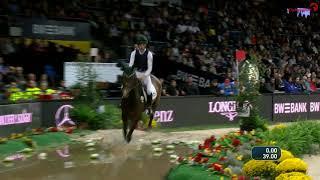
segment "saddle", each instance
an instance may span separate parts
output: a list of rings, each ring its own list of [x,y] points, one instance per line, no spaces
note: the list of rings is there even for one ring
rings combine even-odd
[[[139,81],[139,86],[140,92],[139,90],[140,100],[142,104],[143,102],[146,108],[147,105],[147,90],[145,86],[142,86],[144,85],[140,82]]]

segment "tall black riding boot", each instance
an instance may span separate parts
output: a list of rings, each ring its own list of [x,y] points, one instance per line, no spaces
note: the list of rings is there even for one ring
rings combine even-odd
[[[147,95],[147,102],[146,106],[147,114],[151,114],[152,108],[151,109],[152,103],[152,93],[151,95]]]

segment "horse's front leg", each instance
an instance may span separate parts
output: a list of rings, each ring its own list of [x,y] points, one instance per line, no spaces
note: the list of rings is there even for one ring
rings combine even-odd
[[[130,125],[130,129],[127,135],[126,139],[128,143],[131,141],[132,136],[133,132],[137,126],[138,123],[141,118],[140,117],[132,119],[131,123],[132,122]]]
[[[122,116],[123,128],[123,135],[125,140],[128,140],[126,139],[127,135],[128,121],[128,118],[125,112],[122,112]]]

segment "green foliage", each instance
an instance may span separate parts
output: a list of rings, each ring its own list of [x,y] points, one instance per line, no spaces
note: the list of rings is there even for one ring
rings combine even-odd
[[[291,152],[296,156],[298,156],[304,154],[311,154],[319,152],[320,138],[320,124],[319,122],[311,121],[305,121],[301,122],[298,122],[288,126],[284,128],[277,128],[270,130],[272,131],[268,131],[264,132],[265,138],[271,141],[275,141],[277,146],[279,146],[283,149],[287,150]]]
[[[89,129],[93,130],[102,129],[117,128],[121,127],[121,113],[120,109],[110,104],[106,104],[104,108],[104,112],[99,112],[93,107],[86,104],[79,104],[74,106],[76,107],[72,109],[71,114],[72,118],[76,120],[81,123],[87,123]]]
[[[240,128],[241,130],[250,131],[256,129],[267,130],[265,123],[265,119],[264,121],[259,115],[258,103],[257,103],[259,99],[259,70],[256,59],[252,58],[245,61],[241,68],[241,71],[239,76],[240,86],[241,91],[240,92],[236,99],[239,104],[239,107],[242,108],[242,105],[247,101],[251,103],[250,116],[248,117],[241,117],[240,120]]]
[[[80,89],[80,94],[75,99],[76,103],[83,103],[88,104],[97,108],[101,102],[102,98],[97,88],[96,83],[97,74],[96,73],[90,65],[89,67],[86,63],[82,62],[81,62],[79,67],[78,70],[77,79],[77,83],[72,86],[73,89]]]
[[[78,70],[79,73],[77,77],[77,82],[74,87],[80,89],[80,95],[75,98],[75,103],[74,107],[71,112],[71,116],[76,120],[81,123],[86,123],[88,126],[88,128],[93,130],[111,128],[116,128],[121,127],[121,113],[120,109],[115,106],[102,101],[103,99],[97,88],[96,83],[97,74],[94,71],[91,66],[87,66],[85,63],[81,63]],[[98,112],[98,110],[101,105],[104,105],[104,109],[102,112]]]
[[[106,128],[120,128],[122,126],[121,117],[121,110],[117,107],[115,105],[107,104],[105,106],[105,112],[101,115],[105,118],[106,122]]]

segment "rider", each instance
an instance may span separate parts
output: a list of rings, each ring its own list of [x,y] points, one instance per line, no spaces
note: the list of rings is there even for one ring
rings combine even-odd
[[[156,98],[157,94],[156,90],[151,80],[151,74],[153,63],[153,56],[151,52],[146,47],[148,43],[148,42],[147,38],[143,35],[139,35],[138,37],[137,35],[137,47],[133,52],[132,50],[130,58],[129,67],[136,68],[136,75],[137,77],[147,89],[147,109],[146,107],[147,113],[151,113],[152,108],[151,110],[152,101]]]

